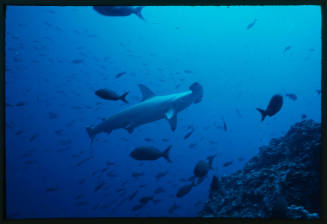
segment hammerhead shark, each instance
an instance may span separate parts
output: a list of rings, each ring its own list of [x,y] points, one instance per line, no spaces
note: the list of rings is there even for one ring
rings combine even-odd
[[[134,129],[139,126],[155,121],[160,120],[165,118],[169,123],[172,131],[175,131],[177,124],[177,113],[183,110],[192,104],[196,104],[202,101],[203,93],[203,88],[199,83],[195,82],[190,86],[188,91],[161,96],[156,96],[149,88],[142,84],[138,84],[142,94],[142,101],[106,119],[94,127],[87,127],[86,129],[92,143],[96,135],[103,132],[109,134],[116,129],[126,129],[129,133],[133,133]]]

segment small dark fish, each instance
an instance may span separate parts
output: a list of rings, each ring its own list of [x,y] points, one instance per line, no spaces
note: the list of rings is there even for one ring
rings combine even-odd
[[[238,159],[239,162],[243,162],[245,159],[246,158],[240,157]]]
[[[286,97],[290,98],[291,100],[296,101],[297,100],[297,96],[295,94],[289,93],[290,94],[286,94]]]
[[[279,112],[283,104],[283,97],[280,95],[274,95],[271,99],[268,106],[266,110],[261,109],[259,108],[255,108],[261,113],[262,117],[261,121],[265,121],[264,120],[267,115],[271,117],[272,116]]]
[[[76,201],[76,206],[84,206],[88,205],[88,202],[84,201],[78,201],[77,203]]]
[[[102,174],[103,172],[107,171],[108,168],[104,167],[106,168],[102,168],[101,170]]]
[[[86,182],[86,178],[83,178],[79,180],[78,183],[80,184],[84,184]]]
[[[77,163],[77,166],[80,166],[94,157],[91,156],[86,158],[85,159],[80,161],[80,162]]]
[[[15,135],[17,135],[17,136],[22,134],[24,131],[20,130],[16,132]]]
[[[184,70],[184,73],[188,74],[192,74],[193,72],[190,70]]]
[[[24,102],[20,102],[16,104],[17,107],[21,107],[27,104]]]
[[[28,160],[24,161],[24,164],[28,165],[32,165],[37,163],[37,161],[35,160]]]
[[[107,161],[106,160],[106,165],[109,166],[115,165],[115,162]]]
[[[46,187],[46,192],[54,192],[58,190],[58,187],[48,187],[47,189]]]
[[[185,185],[180,188],[176,194],[176,197],[180,198],[183,197],[191,191],[191,190],[195,185],[194,181],[192,184]]]
[[[106,183],[102,182],[96,186],[94,190],[94,192],[96,192],[100,190],[104,185]]]
[[[207,157],[208,162],[203,160],[200,160],[196,165],[194,168],[193,172],[195,177],[201,178],[206,176],[207,175],[209,170],[212,169],[212,165],[213,161],[216,156],[217,155],[214,155]]]
[[[227,162],[226,162],[222,165],[225,167],[227,167],[233,164],[233,161],[229,161]]]
[[[93,6],[93,9],[99,13],[105,16],[128,16],[133,14],[137,15],[140,19],[145,20],[141,12],[144,7],[140,6],[141,7],[122,6]]]
[[[317,89],[316,91],[319,96],[322,92],[320,89]]]
[[[290,47],[289,45],[285,47],[283,51],[283,53],[285,53],[291,49],[291,45]]]
[[[69,145],[73,142],[72,141],[71,139],[64,139],[59,141],[60,145],[64,146]]]
[[[59,129],[55,131],[56,135],[61,136],[62,135],[64,130],[63,129]]]
[[[225,132],[229,131],[228,130],[227,125],[224,119],[225,118],[222,118],[223,122],[223,127]]]
[[[155,189],[154,193],[157,194],[165,192],[165,190],[161,187],[157,187],[159,188]]]
[[[306,119],[307,117],[307,115],[306,114],[302,114],[301,117],[302,119]]]
[[[212,140],[207,141],[211,144],[217,144],[217,142]]]
[[[249,24],[248,23],[247,30],[249,30],[256,24],[257,20],[256,17],[253,22]]]
[[[71,63],[76,64],[80,64],[84,62],[84,60],[82,59],[76,59],[71,61],[73,62]]]
[[[56,114],[52,112],[48,112],[49,116],[49,119],[56,119],[58,117],[57,114]]]
[[[168,211],[170,215],[171,214],[177,209],[181,207],[177,205],[175,201],[174,204],[170,207]]]
[[[139,184],[139,188],[143,188],[147,185],[145,184],[141,184],[140,186]]]
[[[189,149],[190,147],[191,149],[196,147],[198,145],[196,143],[192,143],[189,145]]]
[[[13,105],[8,103],[6,103],[6,107],[13,107]]]
[[[37,133],[33,134],[33,136],[28,140],[31,142],[35,140],[39,135],[40,134]]]
[[[172,146],[173,145],[169,145],[164,151],[160,151],[156,148],[151,146],[146,146],[135,148],[130,154],[131,157],[136,160],[156,160],[162,157],[166,159],[168,162],[172,162],[171,161],[169,157],[169,152]]]
[[[138,191],[137,189],[135,192],[131,194],[128,198],[130,200],[135,199],[133,198],[137,195]]]
[[[77,200],[83,198],[85,196],[83,194],[79,194],[74,198]]]
[[[154,140],[150,138],[144,138],[144,141],[148,142],[152,142]]]
[[[153,196],[144,196],[146,197],[142,197],[139,201],[141,204],[145,204],[149,202],[151,200],[153,200]]]
[[[167,175],[168,171],[169,170],[163,172],[159,172],[155,177],[157,179],[158,180]]]
[[[140,209],[146,205],[144,204],[137,204],[139,205],[135,205],[132,209],[132,211],[136,211]]]
[[[111,90],[105,89],[100,89],[96,91],[95,94],[99,97],[106,100],[115,100],[113,101],[121,100],[126,103],[128,103],[128,101],[126,99],[127,94],[128,96],[128,92],[126,92],[123,94],[119,96],[118,94]]]
[[[125,72],[122,72],[118,73],[115,77],[116,79],[119,78],[125,74],[127,73]]]
[[[187,133],[184,137],[184,140],[188,139],[192,134],[194,130],[193,128],[191,131]]]
[[[170,140],[166,138],[162,138],[163,143],[164,142],[168,142]]]
[[[144,172],[133,172],[132,175],[133,177],[137,178],[144,175]]]

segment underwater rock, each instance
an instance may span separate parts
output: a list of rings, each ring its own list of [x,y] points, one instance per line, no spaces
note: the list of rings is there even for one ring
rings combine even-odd
[[[201,217],[221,217],[244,218],[272,218],[311,219],[319,218],[321,211],[321,188],[320,160],[321,148],[321,124],[317,123],[312,120],[304,120],[292,126],[285,136],[277,139],[272,139],[269,145],[260,147],[259,153],[247,162],[243,168],[229,176],[224,176],[219,179],[219,187],[211,187],[209,197],[200,213]],[[218,178],[212,184],[216,185]]]

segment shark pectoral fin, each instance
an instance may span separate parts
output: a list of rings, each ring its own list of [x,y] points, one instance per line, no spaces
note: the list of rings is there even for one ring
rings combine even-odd
[[[172,131],[175,131],[177,124],[177,113],[172,109],[171,109],[165,113],[165,116],[169,123],[171,127]]]
[[[134,127],[131,125],[126,126],[125,129],[129,132],[127,133],[132,134],[134,130]]]
[[[155,96],[155,95],[149,88],[142,84],[139,84],[139,87],[142,94],[142,101],[144,101],[151,98]]]

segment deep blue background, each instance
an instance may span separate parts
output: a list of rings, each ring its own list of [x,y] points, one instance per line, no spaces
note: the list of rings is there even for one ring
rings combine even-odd
[[[320,8],[312,6],[278,7],[144,7],[143,12],[146,22],[133,15],[126,17],[106,17],[99,14],[90,7],[35,7],[11,6],[7,8],[6,29],[6,124],[7,218],[86,217],[141,216],[197,216],[208,196],[209,185],[212,175],[228,175],[244,166],[246,161],[257,153],[260,146],[268,143],[271,139],[284,135],[291,125],[301,120],[301,115],[305,114],[310,118],[320,122],[320,97],[316,91],[321,86],[321,23]],[[109,88],[120,94],[129,90],[127,98],[131,105],[137,103],[141,98],[137,84],[143,83],[159,95],[185,91],[196,81],[202,84],[205,93],[202,102],[191,106],[178,115],[177,131],[172,132],[167,121],[162,120],[137,128],[132,135],[125,130],[115,130],[109,136],[102,134],[97,136],[94,145],[94,158],[79,167],[77,163],[88,157],[90,140],[85,129],[129,106],[121,102],[104,101],[95,95],[94,91],[100,88]],[[175,197],[177,190],[186,183],[179,180],[191,176],[196,163],[215,152],[217,156],[206,180],[181,199]],[[164,159],[142,163],[129,157],[129,153],[137,146],[152,145],[162,150],[170,144],[174,145],[170,154],[173,163],[169,164]],[[277,115],[260,122],[261,116],[254,108],[258,107],[265,108],[273,94],[295,93],[299,100],[294,101],[284,97],[284,106]],[[150,202],[136,213],[131,210],[142,196],[151,196],[159,185],[167,191],[154,196],[162,201],[157,204]],[[106,167],[106,161],[116,162],[110,169],[117,177],[107,177],[105,173],[92,176],[92,172]],[[195,131],[188,140],[183,139],[189,125],[193,126]],[[168,210],[175,201],[180,208],[170,215]],[[157,182],[155,175],[165,170],[169,173]],[[222,116],[227,123],[228,131],[214,127],[223,125]],[[144,172],[144,176],[137,179],[130,175],[134,172]],[[96,193],[93,188],[103,181],[106,185]],[[137,196],[131,201],[125,199],[139,188]],[[231,167],[222,167],[225,161],[234,161]],[[246,28],[254,19],[258,20],[250,30]],[[62,140],[71,140],[67,147],[60,144]],[[55,113],[57,118],[49,120],[49,112]],[[54,131],[63,129],[63,136],[58,136]],[[120,72],[127,72],[117,80],[115,75]],[[116,192],[123,185],[124,196]],[[46,188],[58,188],[53,192],[46,192]],[[33,142],[29,139],[35,134],[39,135]],[[145,142],[143,138],[152,138],[154,142]],[[83,194],[83,199],[75,200],[78,194]],[[72,63],[73,60],[84,60],[78,64]],[[168,138],[170,142],[163,142],[161,138]],[[25,106],[14,106],[23,101]],[[82,201],[84,205],[77,206],[77,201]],[[198,145],[194,148],[188,148],[193,143]],[[292,48],[284,52],[287,46]],[[238,161],[241,156],[245,161]]]

